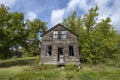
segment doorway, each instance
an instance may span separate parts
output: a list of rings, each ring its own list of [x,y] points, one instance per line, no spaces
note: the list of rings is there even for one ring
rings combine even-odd
[[[63,48],[60,48],[59,46],[58,51],[58,62],[59,62],[63,63],[64,61],[64,59]]]

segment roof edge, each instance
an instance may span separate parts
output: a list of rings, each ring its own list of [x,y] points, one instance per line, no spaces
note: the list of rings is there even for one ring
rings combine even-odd
[[[48,33],[53,29],[60,25],[61,26],[63,27],[72,33],[76,36],[78,37],[78,35],[74,33],[74,32],[63,25],[64,24],[59,23],[57,24],[51,28],[41,35],[41,37],[42,37]]]

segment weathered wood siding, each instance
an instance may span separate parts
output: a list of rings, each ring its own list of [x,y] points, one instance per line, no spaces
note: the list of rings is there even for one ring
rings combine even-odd
[[[59,25],[52,30],[46,34],[42,37],[42,42],[41,47],[42,45],[41,49],[40,60],[41,63],[50,64],[58,64],[59,62],[57,61],[58,57],[58,47],[62,47],[63,49],[64,60],[64,64],[68,64],[72,62],[76,64],[77,64],[81,63],[79,61],[79,54],[77,42],[77,36],[70,32],[71,31],[66,30],[66,28],[65,28],[60,25]],[[58,31],[58,33],[61,31],[66,31],[66,38],[64,39],[53,39],[53,31]],[[50,56],[46,56],[46,53],[47,45],[51,45],[52,47],[52,55]],[[69,56],[69,46],[72,45],[74,49],[74,56]]]

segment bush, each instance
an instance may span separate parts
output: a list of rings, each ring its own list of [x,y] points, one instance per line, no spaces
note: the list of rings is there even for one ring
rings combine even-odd
[[[67,71],[71,71],[71,70],[75,71],[79,71],[78,65],[75,65],[71,64],[69,65],[65,65],[65,70]]]

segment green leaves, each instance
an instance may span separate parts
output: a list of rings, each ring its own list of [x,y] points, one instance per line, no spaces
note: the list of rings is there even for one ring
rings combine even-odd
[[[27,38],[29,45],[28,43],[29,50],[29,54],[30,52],[29,56],[33,56],[33,53],[39,53],[40,51],[40,46],[39,48],[40,42],[40,35],[46,31],[47,30],[46,23],[47,22],[42,22],[42,21],[38,19],[34,19],[33,21],[27,20],[26,23],[27,27],[26,31],[28,35]]]
[[[38,47],[40,40],[40,36],[37,34],[39,34],[46,31],[47,27],[46,29],[46,23],[41,21],[42,20],[36,19],[32,21],[27,20],[26,22],[24,19],[24,14],[20,12],[9,12],[9,8],[7,6],[1,5],[0,6],[0,58],[5,59],[9,58],[10,56],[8,55],[13,54],[10,52],[19,51],[20,46],[22,48],[22,52],[29,51],[31,51],[29,50],[36,52],[36,47],[38,51],[39,49],[39,45]],[[32,50],[31,47],[31,46],[35,46]],[[31,39],[32,41],[32,42],[30,41]]]
[[[91,8],[89,11],[89,13],[84,15],[83,22],[84,20],[84,25],[86,29],[89,33],[90,30],[91,32],[94,27],[96,23],[96,19],[98,18],[96,18],[98,15],[97,11],[98,9],[97,5],[95,8]]]
[[[97,63],[104,62],[106,58],[110,58],[111,59],[115,58],[114,55],[114,54],[118,53],[118,47],[117,45],[119,40],[118,39],[116,31],[115,32],[114,28],[112,24],[110,24],[111,20],[108,16],[106,19],[102,19],[99,23],[97,23],[98,11],[97,13],[98,9],[98,6],[94,7],[96,8],[91,8],[89,11],[89,13],[84,15],[82,18],[79,16],[77,16],[75,11],[74,10],[73,14],[64,19],[63,20],[63,24],[77,34],[78,34],[78,43],[81,57],[81,61],[83,61],[85,63],[95,64]]]

